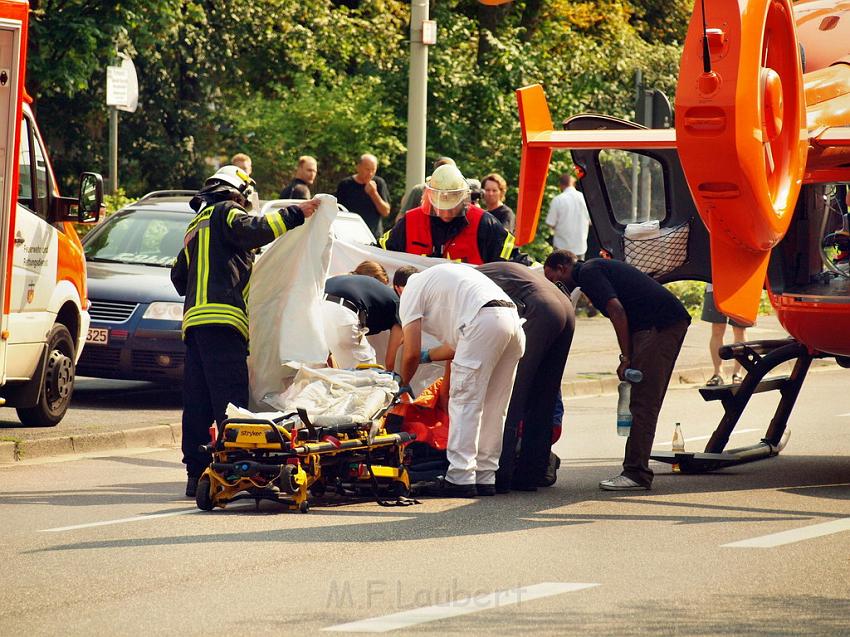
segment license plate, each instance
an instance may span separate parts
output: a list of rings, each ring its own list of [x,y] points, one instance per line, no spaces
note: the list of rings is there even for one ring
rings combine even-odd
[[[90,344],[100,345],[104,345],[108,344],[108,338],[109,332],[107,328],[89,328],[87,333],[86,342]]]

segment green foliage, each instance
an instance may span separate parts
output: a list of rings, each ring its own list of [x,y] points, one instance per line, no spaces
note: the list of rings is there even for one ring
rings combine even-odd
[[[224,0],[136,0],[98,4],[83,0],[34,0],[29,57],[29,87],[36,100],[41,125],[61,180],[69,187],[84,168],[106,172],[107,112],[104,102],[105,68],[118,49],[134,57],[140,81],[139,111],[120,114],[119,178],[128,193],[140,194],[152,189],[198,187],[215,162],[241,151],[251,154],[263,196],[273,195],[289,178],[296,156],[313,153],[320,162],[319,190],[333,191],[337,180],[351,171],[358,155],[369,150],[378,156],[395,204],[404,195],[409,5],[405,0],[262,0],[239,4]],[[428,160],[446,154],[455,157],[465,175],[479,178],[492,170],[504,174],[510,186],[506,203],[515,208],[520,142],[514,90],[532,82],[544,82],[554,121],[588,109],[629,118],[633,111],[633,75],[640,68],[646,83],[673,94],[680,44],[684,36],[688,0],[663,3],[657,0],[518,0],[501,7],[488,7],[471,0],[449,0],[432,4],[432,16],[439,24],[438,44],[429,50]],[[572,164],[567,153],[558,153],[552,164],[553,181]]]
[[[676,295],[688,311],[692,318],[699,318],[701,314],[704,292],[706,283],[699,281],[679,281],[666,284],[667,288]],[[773,311],[766,290],[761,296],[758,314],[763,315],[772,314]]]

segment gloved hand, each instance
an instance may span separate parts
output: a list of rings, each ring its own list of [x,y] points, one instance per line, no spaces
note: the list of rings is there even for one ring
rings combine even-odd
[[[404,394],[408,394],[413,401],[416,397],[410,385],[404,385],[399,387],[399,396]]]
[[[432,362],[429,351],[428,349],[422,349],[420,355],[420,363],[428,363]]]

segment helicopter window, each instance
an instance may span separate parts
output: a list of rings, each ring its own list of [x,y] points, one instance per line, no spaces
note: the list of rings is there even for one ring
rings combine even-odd
[[[667,215],[664,186],[664,173],[661,163],[652,157],[627,151],[606,149],[599,152],[598,158],[612,212],[616,223],[623,224],[656,220],[663,223]]]

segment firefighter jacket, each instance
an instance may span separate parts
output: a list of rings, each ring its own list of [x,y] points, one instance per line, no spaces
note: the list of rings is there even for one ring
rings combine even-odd
[[[185,296],[182,329],[184,338],[188,329],[203,325],[227,325],[233,327],[248,340],[247,300],[250,276],[254,258],[253,250],[262,246],[285,234],[287,230],[304,223],[304,215],[297,205],[262,216],[251,215],[233,201],[224,201],[212,204],[201,200],[198,213],[189,225],[184,238],[184,249],[179,253],[171,272],[171,279],[178,293]]]
[[[476,206],[470,205],[465,214],[446,222],[428,214],[422,207],[412,209],[379,239],[379,244],[385,249],[432,257],[439,257],[478,265],[494,261],[511,259],[514,249],[514,237],[495,217]]]

